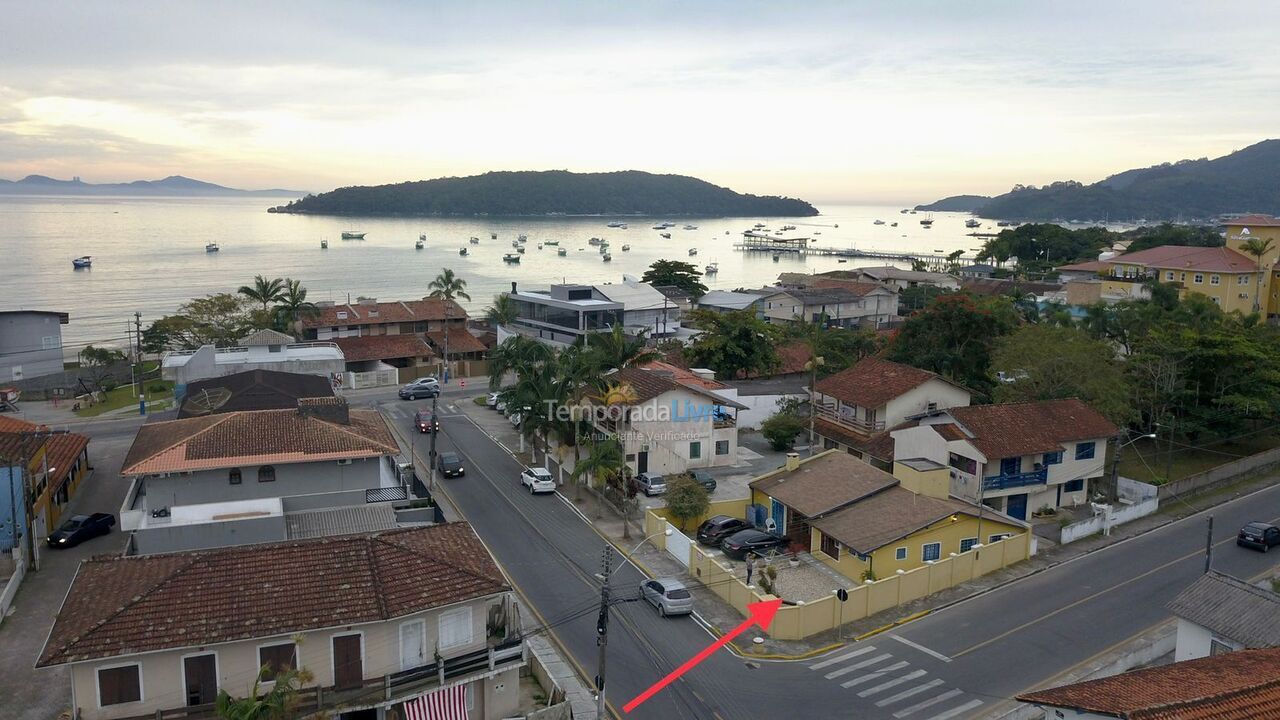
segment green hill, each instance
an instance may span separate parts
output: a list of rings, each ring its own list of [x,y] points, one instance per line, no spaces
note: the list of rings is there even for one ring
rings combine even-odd
[[[806,201],[785,197],[742,194],[691,177],[631,171],[600,173],[574,173],[566,171],[528,171],[520,172],[491,172],[476,176],[443,178],[387,185],[346,187],[296,200],[273,211],[293,213],[376,216],[381,215],[446,216],[507,215],[512,216],[553,215],[732,216],[814,216],[819,212]]]

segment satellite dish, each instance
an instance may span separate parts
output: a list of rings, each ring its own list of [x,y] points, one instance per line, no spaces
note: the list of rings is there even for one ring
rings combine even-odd
[[[639,278],[631,274],[623,274],[623,278],[625,282],[639,282]]]
[[[202,415],[212,413],[227,403],[232,397],[231,391],[225,388],[212,388],[203,390],[188,397],[183,404],[184,411],[190,415]]]

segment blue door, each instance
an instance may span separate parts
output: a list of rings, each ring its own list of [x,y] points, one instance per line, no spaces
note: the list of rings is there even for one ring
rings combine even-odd
[[[1007,497],[1006,514],[1014,518],[1021,520],[1026,520],[1027,498],[1027,494],[1011,495]]]
[[[771,515],[776,525],[776,532],[780,534],[785,534],[786,507],[776,499],[772,499]]]

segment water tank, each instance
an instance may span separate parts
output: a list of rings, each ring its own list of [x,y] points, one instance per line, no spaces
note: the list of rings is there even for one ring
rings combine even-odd
[[[1104,262],[1116,257],[1118,253],[1114,251],[1109,250],[1101,252],[1098,256],[1098,261]]]

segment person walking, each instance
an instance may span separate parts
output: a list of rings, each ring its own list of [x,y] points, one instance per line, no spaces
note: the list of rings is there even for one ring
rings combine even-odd
[[[748,553],[745,559],[746,569],[746,583],[749,587],[752,582],[752,578],[754,567],[754,554]]]

